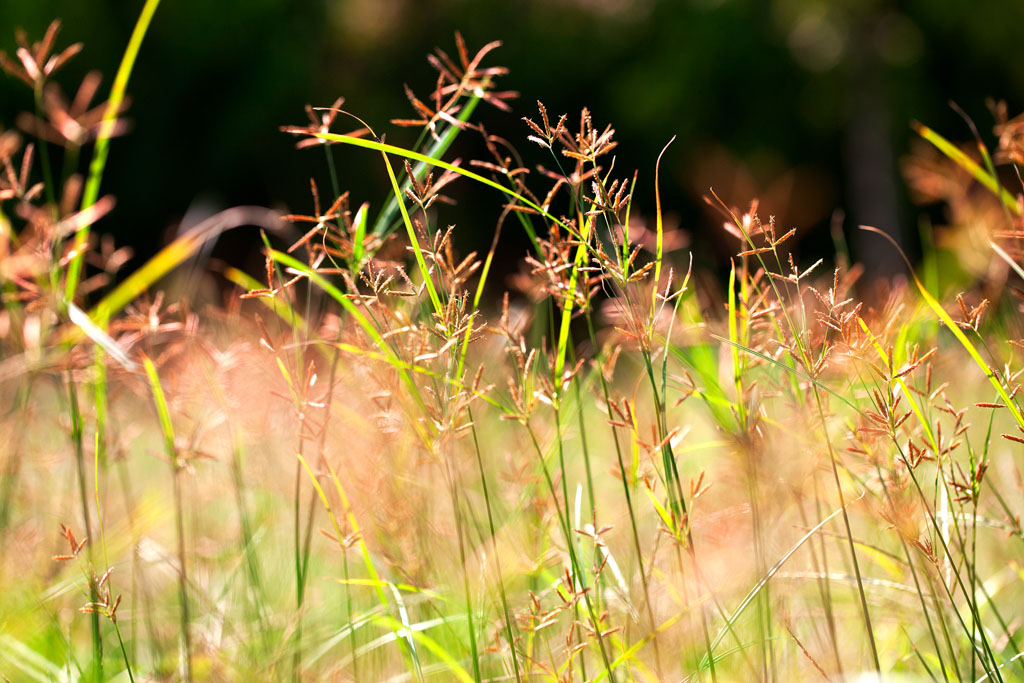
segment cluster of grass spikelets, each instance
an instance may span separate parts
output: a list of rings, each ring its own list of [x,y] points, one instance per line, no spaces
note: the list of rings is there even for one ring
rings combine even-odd
[[[1021,199],[999,183],[995,163],[1022,163],[1021,122],[999,117],[999,154],[967,154],[923,126],[919,132],[941,152],[907,162],[915,191],[950,208],[947,238],[969,240],[954,250],[928,248],[922,272],[868,306],[854,297],[858,266],[797,265],[790,255],[794,232],[710,197],[736,250],[724,295],[697,282],[688,257],[669,249],[658,200],[645,228],[631,202],[638,177],[615,170],[613,129],[540,111],[523,126],[533,164],[471,117],[480,101],[506,110],[514,93],[494,89],[505,70],[483,64],[495,46],[431,55],[437,86],[425,100],[408,91],[422,135],[410,148],[388,145],[368,124],[345,136],[330,129],[350,117],[339,102],[284,130],[325,153],[328,182],[312,183],[313,214],[284,216],[253,208],[231,209],[204,222],[112,287],[126,255],[88,229],[114,205],[98,194],[109,138],[116,133],[131,66],[156,2],[149,1],[107,104],[90,111],[94,76],[68,105],[50,79],[76,47],[52,57],[57,27],[0,64],[32,87],[38,111],[18,121],[40,149],[13,131],[0,132],[0,392],[0,582],[0,672],[11,680],[814,680],[902,674],[933,680],[1012,680],[1024,675],[1020,459],[1024,425],[1019,399]],[[222,305],[196,308],[176,270],[225,229],[261,225],[266,258],[263,282],[226,265],[209,265],[232,286]],[[460,255],[437,207],[460,192],[493,192],[499,216],[488,253]],[[335,154],[351,165],[382,164],[393,191],[374,211],[338,188]],[[503,296],[488,276],[511,228],[530,238],[514,292]],[[456,136],[482,135],[491,158],[464,163],[443,159]],[[84,182],[77,174],[81,148],[93,153]],[[950,287],[970,277],[976,281],[958,296]]]

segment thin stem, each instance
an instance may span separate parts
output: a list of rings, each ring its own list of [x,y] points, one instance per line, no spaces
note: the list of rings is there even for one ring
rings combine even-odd
[[[537,456],[556,510],[569,556],[574,577],[581,583],[581,589],[591,621],[597,635],[597,641],[602,659],[609,679],[614,683],[616,680],[606,648],[604,638],[601,634],[601,625],[591,600],[589,591],[585,583],[585,578],[577,556],[568,517],[568,512],[559,505],[555,486],[542,451],[533,429],[527,420],[524,425],[526,428]],[[575,587],[566,587],[566,591],[572,591]]]
[[[87,482],[83,442],[83,423],[75,384],[69,371],[66,384],[68,396],[68,404],[71,421],[71,436],[75,453],[80,500],[86,539],[93,538],[87,490]],[[103,679],[103,658],[102,639],[99,621],[100,614],[93,611],[90,615],[92,635],[94,675],[98,681]],[[89,585],[90,602],[99,602],[99,593],[94,581],[90,578]],[[90,569],[94,566],[94,559],[93,543],[89,542],[87,550]]]
[[[480,477],[488,523],[489,535],[494,563],[497,574],[500,598],[504,615],[505,627],[505,633],[509,647],[516,679],[518,683],[523,680],[516,652],[516,640],[512,630],[514,621],[509,608],[500,561],[498,555],[496,533],[489,490],[476,428],[471,408],[467,406],[467,415],[472,426],[471,430],[478,469]]]
[[[625,466],[617,429],[614,424],[610,424],[612,439],[615,449],[619,473],[627,508],[631,533],[642,585],[646,610],[648,615],[650,632],[652,636],[652,644],[655,654],[656,670],[661,678],[661,658],[654,612],[651,602],[647,575],[644,565],[643,554],[639,538],[638,528],[630,488],[630,479]],[[597,372],[602,390],[605,405],[609,407],[609,418],[611,404],[608,384],[598,358],[598,364]],[[585,318],[587,323],[589,336],[592,344],[597,348],[597,339],[592,319],[589,310]]]

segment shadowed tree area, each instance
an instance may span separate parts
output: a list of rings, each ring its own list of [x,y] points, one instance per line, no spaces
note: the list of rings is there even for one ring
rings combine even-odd
[[[308,176],[322,173],[319,155],[292,154],[292,143],[277,127],[304,121],[302,105],[328,106],[338,96],[392,141],[412,143],[414,132],[393,129],[388,120],[413,115],[400,84],[425,94],[434,84],[424,56],[437,45],[452,51],[454,31],[462,31],[471,47],[501,39],[497,60],[511,69],[504,85],[525,94],[509,113],[488,110],[479,118],[491,132],[517,141],[526,130],[520,120],[541,97],[553,112],[574,113],[588,106],[598,122],[614,122],[619,146],[617,165],[651,180],[653,155],[674,135],[678,137],[664,164],[665,206],[672,222],[690,232],[700,258],[721,264],[729,249],[705,237],[718,220],[699,200],[711,185],[728,202],[740,206],[759,195],[762,213],[778,215],[801,230],[802,248],[809,254],[828,253],[833,247],[828,228],[840,208],[857,257],[886,272],[897,267],[889,250],[850,231],[859,223],[877,225],[897,236],[910,253],[917,253],[916,216],[899,177],[898,159],[909,151],[912,118],[925,118],[938,129],[967,131],[946,103],[954,98],[985,132],[992,121],[985,98],[1007,98],[1013,112],[1024,89],[1024,72],[1014,27],[1024,20],[1024,7],[1000,2],[848,2],[721,0],[658,2],[651,0],[550,0],[492,4],[455,0],[349,0],[306,2],[228,0],[216,3],[168,3],[160,9],[132,80],[131,137],[113,143],[108,184],[122,189],[105,228],[142,255],[151,254],[186,215],[190,224],[218,209],[243,204],[277,206],[300,212],[308,207]],[[64,18],[63,41],[86,43],[86,58],[70,65],[70,83],[88,66],[102,70],[108,86],[139,9],[132,2],[10,2],[0,7],[0,25],[39,35],[54,15]],[[462,244],[485,248],[494,222],[480,219],[483,201],[468,195],[445,219],[459,224]],[[381,168],[351,170],[348,156],[340,161],[341,185],[369,199],[387,185]],[[31,104],[30,96],[9,78],[0,80],[0,113],[6,121]],[[465,136],[455,153],[477,159],[483,146]],[[217,253],[233,259],[246,244],[228,236]],[[638,197],[651,204],[651,182],[640,182]],[[13,35],[0,35],[0,48],[13,52]]]

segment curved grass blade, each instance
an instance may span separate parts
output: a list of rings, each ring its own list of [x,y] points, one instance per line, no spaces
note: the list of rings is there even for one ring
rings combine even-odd
[[[190,632],[190,615],[188,599],[188,579],[185,547],[181,476],[182,467],[175,442],[175,433],[166,398],[158,372],[152,360],[143,354],[143,364],[150,386],[164,441],[164,447],[171,466],[175,508],[175,513],[178,549],[178,576],[180,607],[180,633],[183,652],[182,673],[186,681],[192,680],[192,652]]]
[[[914,120],[911,125],[915,132],[966,171],[981,184],[995,194],[1010,211],[1019,216],[1021,211],[1014,196],[1006,189],[1001,187],[997,179],[958,148],[932,129]]]
[[[594,217],[590,216],[584,223],[582,240],[577,247],[570,276],[566,301],[562,311],[557,346],[557,353],[554,371],[554,380],[556,384],[556,392],[560,393],[567,349],[570,323],[571,323],[576,286],[580,269],[585,261],[587,241],[591,232]]]
[[[462,683],[475,683],[471,674],[446,650],[436,641],[421,630],[414,629],[414,625],[408,624],[404,625],[391,617],[377,617],[377,621],[395,630],[404,631],[403,635],[410,639],[420,643],[424,648],[432,653],[446,665],[451,673]]]
[[[745,610],[754,600],[763,588],[769,581],[800,547],[822,528],[841,513],[844,508],[840,507],[831,513],[801,537],[768,571],[751,590],[728,619],[725,626],[721,629],[712,642],[712,649],[718,645]],[[708,668],[709,663],[705,654],[700,663],[700,669]]]
[[[353,241],[352,270],[356,272],[360,270],[364,256],[365,249],[364,244],[366,235],[367,221],[369,206],[369,202],[364,202],[357,211],[353,219],[353,224],[354,228]]]
[[[262,207],[247,206],[227,209],[203,221],[165,247],[111,291],[90,312],[90,316],[101,328],[117,313],[158,280],[197,252],[202,245],[227,230],[247,225],[252,225],[276,232],[282,228],[278,212]]]
[[[432,280],[431,273],[425,261],[422,250],[418,242],[415,230],[404,203],[403,194],[389,160],[386,152],[382,150],[382,156],[385,162],[388,174],[403,222],[406,227],[407,235],[434,309],[438,316],[442,314],[443,309],[439,296]]]
[[[890,235],[872,226],[861,225],[860,229],[878,234],[888,240],[900,253],[923,299],[958,340],[987,378],[1013,416],[1018,426],[1024,429],[1024,415],[1012,399],[994,372],[980,354],[977,349],[938,301],[930,293],[917,276],[908,259],[903,251]]]
[[[137,364],[130,359],[122,346],[92,321],[90,317],[76,305],[68,301],[68,312],[71,322],[78,326],[88,337],[100,347],[112,358],[125,368],[129,372],[136,372],[138,368]]]
[[[497,190],[508,196],[547,219],[556,223],[574,237],[582,240],[582,236],[562,221],[531,200],[503,185],[474,172],[427,155],[400,147],[376,141],[341,134],[325,133],[318,133],[314,137],[327,141],[344,143],[349,145],[387,153],[447,170],[480,183]]]
[[[663,218],[661,202],[659,176],[660,172],[660,164],[664,154],[675,139],[674,135],[661,151],[656,162],[655,175],[656,230],[656,249],[651,308],[651,315],[653,319],[656,307],[663,257]]]
[[[402,191],[400,195],[392,197],[386,205],[376,220],[371,230],[371,234],[381,236],[387,233],[398,209],[398,203],[404,195],[406,189],[411,188],[411,182],[407,179],[402,185]],[[427,151],[426,157],[433,160],[439,159],[449,148],[461,131],[461,127],[451,124]],[[457,118],[460,123],[466,123],[482,98],[478,95],[474,95],[464,105]],[[413,174],[417,182],[421,182],[426,175],[430,166],[437,165],[430,161],[421,161],[413,167]]]
[[[116,118],[123,103],[128,82],[144,38],[160,0],[146,0],[132,33],[116,74],[95,144],[87,181],[82,195],[81,210],[87,209],[95,203],[99,195],[99,189],[109,151],[109,141],[115,130]],[[83,248],[91,226],[85,225],[76,232],[74,246],[75,255],[69,265],[65,287],[65,297],[68,302],[73,301],[81,272],[84,255]]]

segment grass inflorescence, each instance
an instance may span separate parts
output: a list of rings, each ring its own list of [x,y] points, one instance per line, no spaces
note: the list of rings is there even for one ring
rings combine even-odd
[[[341,107],[306,108],[309,124],[283,127],[301,149],[322,148],[325,178],[310,180],[312,213],[284,215],[256,207],[233,208],[202,222],[127,276],[117,274],[129,257],[91,229],[115,204],[99,190],[111,137],[120,132],[130,71],[158,2],[147,2],[107,103],[88,109],[99,80],[87,75],[83,94],[68,106],[53,77],[79,47],[56,50],[59,24],[0,65],[31,87],[35,112],[0,134],[0,383],[5,407],[0,426],[0,579],[0,672],[12,680],[642,680],[840,680],[865,675],[1000,681],[1024,677],[1020,500],[1024,412],[1019,401],[1024,187],[1003,181],[999,168],[1024,163],[1024,124],[995,105],[998,142],[993,155],[979,136],[967,151],[917,123],[924,147],[905,163],[914,193],[948,206],[949,225],[935,231],[952,250],[929,240],[922,267],[860,299],[858,265],[796,262],[796,230],[707,194],[733,255],[724,292],[671,240],[662,217],[661,155],[650,170],[656,205],[647,217],[632,198],[646,174],[615,169],[615,131],[588,111],[553,117],[542,103],[523,123],[523,152],[479,123],[488,106],[508,112],[517,93],[497,89],[508,70],[488,65],[499,43],[430,55],[436,86],[424,99],[405,88],[415,117],[391,122],[421,130],[413,145],[397,144]],[[224,303],[193,310],[194,292],[173,273],[225,230],[246,225],[259,227],[266,268],[257,278],[224,263],[209,264],[223,279]],[[488,252],[462,254],[442,207],[468,191],[493,195],[495,228]],[[341,189],[344,174],[376,164],[387,174],[389,193],[363,202]],[[447,153],[459,136],[481,138],[486,159],[450,159]],[[530,246],[520,255],[505,246],[509,230],[521,230]],[[520,265],[506,283],[493,281],[498,259]],[[82,149],[93,152],[85,181],[78,169]]]

